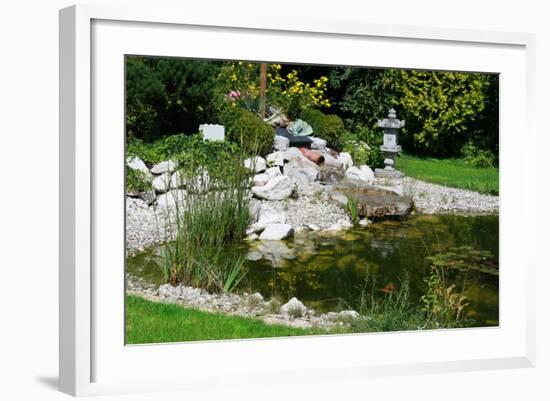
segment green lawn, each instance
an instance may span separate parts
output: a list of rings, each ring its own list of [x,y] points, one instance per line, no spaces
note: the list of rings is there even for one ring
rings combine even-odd
[[[311,335],[328,333],[320,330],[293,328],[281,325],[270,325],[256,319],[232,316],[216,313],[210,313],[182,307],[177,305],[152,302],[136,296],[126,296],[126,336],[128,344],[136,344],[174,342],[202,340],[216,340],[292,336]]]
[[[404,173],[408,176],[432,183],[453,187],[467,189],[489,194],[498,195],[499,189],[499,172],[497,168],[479,168],[470,166],[458,159],[448,159],[420,158],[404,154],[401,154],[396,161],[396,168]]]

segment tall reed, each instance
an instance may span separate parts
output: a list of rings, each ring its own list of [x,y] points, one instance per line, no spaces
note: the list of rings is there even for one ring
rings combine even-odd
[[[223,163],[223,170],[219,165],[209,169],[205,166],[189,166],[181,173],[186,189],[185,199],[181,202],[177,202],[172,214],[167,213],[168,222],[175,230],[175,240],[164,249],[165,274],[168,281],[173,284],[182,283],[218,292],[228,292],[234,290],[246,274],[245,267],[245,257],[224,251],[232,242],[242,240],[250,219],[249,205],[251,196],[248,186],[248,172],[243,166],[243,154],[237,154],[226,160],[221,160],[217,163]],[[210,175],[209,170],[223,172],[214,176]]]

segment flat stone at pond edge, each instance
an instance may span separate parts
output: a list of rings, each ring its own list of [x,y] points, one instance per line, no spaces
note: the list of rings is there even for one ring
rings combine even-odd
[[[259,237],[260,240],[280,240],[285,239],[293,235],[294,229],[288,224],[267,224],[264,230]]]
[[[366,185],[357,185],[350,181],[334,188],[331,197],[343,205],[344,198],[354,200],[358,203],[360,216],[369,218],[398,217],[400,218],[408,216],[414,208],[414,204],[411,198],[406,196],[400,195],[398,193]]]

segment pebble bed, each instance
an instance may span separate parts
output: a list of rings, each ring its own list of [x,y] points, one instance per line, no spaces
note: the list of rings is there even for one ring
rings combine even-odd
[[[157,288],[127,274],[126,286],[127,294],[136,295],[152,301],[170,303],[209,312],[219,312],[232,315],[257,318],[269,324],[279,324],[299,328],[312,328],[331,329],[341,327],[348,327],[353,320],[359,317],[358,312],[351,310],[346,310],[339,312],[330,312],[319,315],[312,309],[306,307],[298,300],[294,298],[283,306],[277,299],[265,300],[260,293],[248,294],[212,294],[202,289],[182,285],[174,286],[167,284],[162,285]]]
[[[411,178],[406,177],[398,180],[377,179],[376,184],[385,188],[391,189],[401,194],[412,197],[415,205],[415,209],[417,213],[430,214],[447,214],[470,215],[497,214],[499,210],[499,197],[490,195],[481,194],[477,192],[429,183]]]

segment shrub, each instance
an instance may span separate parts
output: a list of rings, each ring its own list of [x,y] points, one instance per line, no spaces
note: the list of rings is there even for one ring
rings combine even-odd
[[[380,168],[384,166],[384,157],[380,149],[381,144],[383,139],[381,134],[368,129],[365,127],[361,127],[354,133],[347,133],[344,138],[343,150],[351,154],[353,160],[356,165],[367,165],[372,168]]]
[[[405,147],[419,153],[429,154],[447,157],[459,154],[463,144],[468,141],[475,131],[475,125],[479,120],[485,107],[486,99],[485,94],[489,87],[489,76],[484,74],[462,73],[431,71],[393,71],[394,86],[397,98],[396,107],[400,113],[400,117],[406,120],[407,124],[401,131],[402,141]],[[495,125],[498,120],[495,115]]]
[[[251,155],[260,154],[264,155],[271,152],[275,134],[273,128],[253,113],[247,110],[234,106],[230,106],[223,111],[221,117],[223,123],[225,127],[227,139],[231,142],[239,146],[244,153]]]
[[[181,134],[167,137],[156,141],[152,143],[145,143],[143,140],[133,139],[128,142],[126,153],[128,157],[136,156],[140,158],[148,165],[152,165],[161,161],[171,159],[179,162],[180,168],[186,173],[194,173],[195,169],[199,167],[205,167],[211,176],[219,179],[226,180],[230,174],[236,173],[223,164],[224,160],[230,160],[235,157],[239,152],[238,147],[234,144],[224,141],[205,141],[200,134],[188,136]]]
[[[328,115],[316,109],[308,109],[303,112],[300,118],[312,126],[313,130],[315,136],[326,140],[329,146],[337,150],[341,150],[343,143],[343,137],[345,133],[345,128],[342,119],[336,115],[332,114]]]
[[[488,150],[484,150],[480,149],[475,145],[471,142],[469,142],[463,146],[462,150],[462,154],[465,163],[471,165],[475,167],[487,168],[488,167],[494,167],[496,163],[495,158],[492,152]]]
[[[134,169],[128,167],[126,173],[126,193],[136,193],[149,191],[152,188],[150,180],[147,178],[146,174],[141,171]]]
[[[267,64],[267,84],[266,97],[267,105],[282,108],[290,118],[296,119],[304,109],[311,107],[330,107],[330,102],[326,95],[328,78],[324,76],[312,77],[307,81],[302,75],[303,68],[294,68],[288,72],[279,64]],[[260,80],[260,63],[240,62],[224,62],[218,77],[218,83],[217,103],[222,105],[228,101],[233,103],[242,108],[255,112],[259,110],[260,100],[259,92]]]
[[[164,136],[180,132],[188,134],[197,131],[199,124],[215,120],[215,111],[213,101],[217,82],[216,77],[220,67],[220,63],[210,61],[134,56],[128,56],[126,60],[126,120],[127,136],[137,138],[150,142]]]

